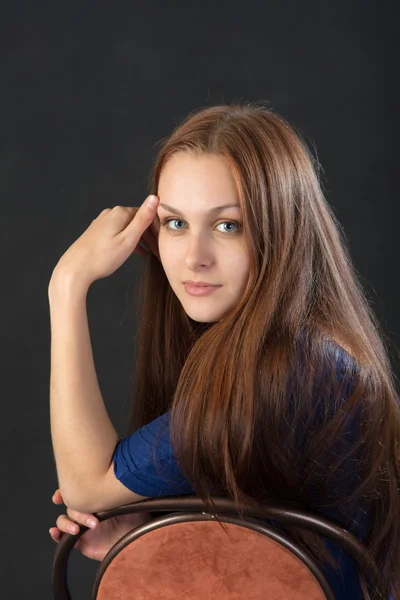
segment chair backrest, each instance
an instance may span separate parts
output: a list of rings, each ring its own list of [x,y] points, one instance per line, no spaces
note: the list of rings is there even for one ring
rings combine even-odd
[[[276,600],[334,600],[334,595],[320,568],[308,554],[278,529],[261,523],[259,515],[252,509],[246,509],[242,518],[238,516],[234,503],[230,500],[218,497],[213,498],[217,509],[217,515],[224,528],[217,522],[215,515],[204,512],[204,504],[197,496],[179,496],[159,499],[151,499],[96,514],[100,521],[122,514],[144,511],[158,512],[171,511],[168,515],[156,518],[147,524],[135,528],[116,543],[100,564],[93,587],[92,600],[157,600],[162,590],[163,600],[204,600],[211,597],[220,600],[266,600],[272,597]],[[267,517],[313,530],[336,541],[359,562],[364,558],[366,549],[355,537],[331,522],[304,512],[288,510],[277,507],[269,507]],[[88,528],[83,527],[77,536],[66,535],[57,547],[53,564],[53,591],[55,600],[71,600],[67,580],[67,567],[69,555],[75,543]],[[372,579],[377,575],[376,565],[372,565]]]

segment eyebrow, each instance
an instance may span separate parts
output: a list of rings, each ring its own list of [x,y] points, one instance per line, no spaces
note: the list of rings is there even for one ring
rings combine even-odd
[[[233,208],[231,207],[240,208],[240,204],[227,204],[220,206],[214,207],[206,212],[205,214],[208,215],[218,213],[227,208]],[[160,202],[159,206],[166,210],[177,214],[183,217],[184,215],[181,211],[166,204]]]

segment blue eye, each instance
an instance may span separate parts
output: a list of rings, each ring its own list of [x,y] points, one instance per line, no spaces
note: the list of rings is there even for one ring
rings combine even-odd
[[[232,225],[237,228],[233,231],[233,234],[234,233],[240,229],[240,224],[236,222],[230,221],[226,221],[218,224],[218,226],[221,225]],[[232,230],[230,232],[229,230],[224,232],[228,232],[226,233],[232,232]]]
[[[175,221],[176,222],[184,222],[180,219],[174,218],[168,218],[170,219],[165,219],[161,221],[160,225],[163,226],[165,226],[171,222]],[[177,229],[172,229],[172,231],[177,231]],[[180,229],[182,228],[178,228],[178,230]],[[170,229],[169,226],[168,229]]]
[[[235,221],[226,221],[218,224],[218,226],[221,225],[232,225],[237,228],[236,229],[232,231],[233,230],[226,230],[222,232],[224,233],[237,233],[240,228],[241,228],[241,224]],[[182,219],[174,218],[166,218],[166,219],[160,221],[160,226],[165,227],[171,222],[175,221],[176,222],[186,223]],[[167,229],[171,231],[175,231],[175,232],[183,229],[184,228],[180,227],[176,229],[168,227]]]

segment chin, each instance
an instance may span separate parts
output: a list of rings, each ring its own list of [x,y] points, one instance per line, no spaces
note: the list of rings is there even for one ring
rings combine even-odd
[[[188,311],[184,309],[187,315],[191,319],[196,322],[203,323],[209,323],[214,322],[218,319],[210,317],[209,317],[203,314],[196,313],[193,311]]]
[[[208,310],[197,310],[189,309],[183,304],[181,305],[188,317],[189,317],[194,321],[201,323],[211,323],[219,321],[223,316],[224,313]]]
[[[192,320],[193,321],[198,323],[207,324],[217,322],[218,319],[213,320],[209,319],[207,319],[195,318],[190,315],[188,315]]]

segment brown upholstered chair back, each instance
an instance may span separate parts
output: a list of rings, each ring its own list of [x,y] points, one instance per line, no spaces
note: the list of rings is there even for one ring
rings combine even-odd
[[[204,512],[204,504],[195,496],[179,496],[159,499],[152,499],[96,514],[100,521],[129,512],[149,511],[154,512],[171,511],[167,515],[159,517],[144,525],[135,528],[116,543],[100,564],[93,587],[92,600],[205,600],[209,599],[228,600],[269,600],[334,600],[334,595],[322,572],[309,555],[279,530],[260,521],[253,509],[246,510],[240,519],[232,501],[222,498],[214,498],[218,518],[224,530],[213,515]],[[276,507],[270,507],[270,518],[308,528],[334,540],[360,562],[366,549],[354,536],[327,520],[299,511],[290,511]],[[88,528],[83,527],[77,536],[66,535],[57,547],[53,565],[53,590],[55,600],[71,600],[67,580],[68,557],[76,541]]]

